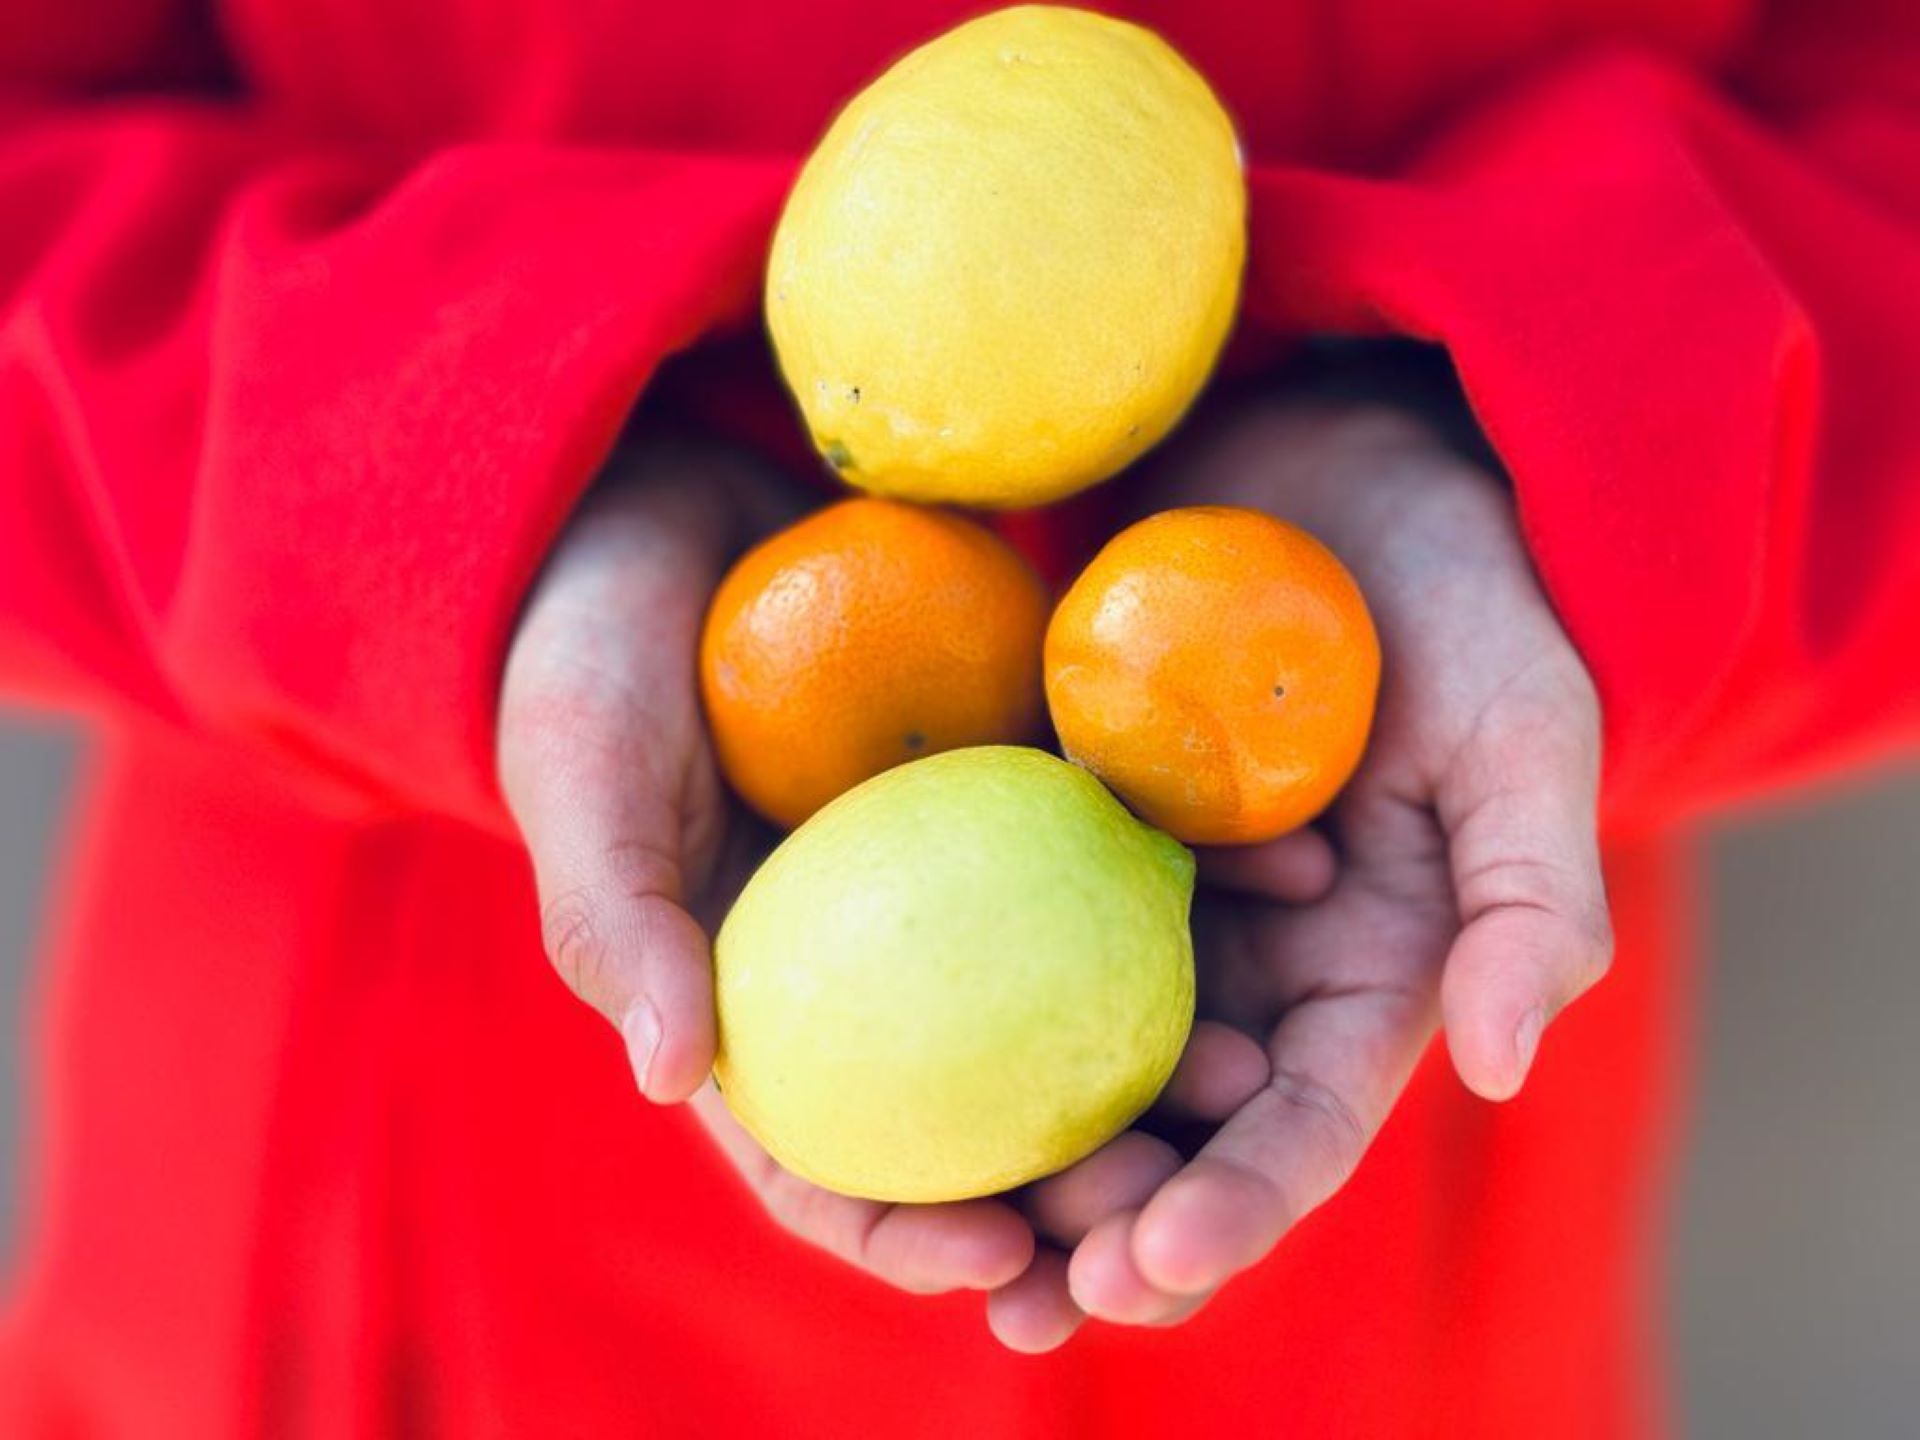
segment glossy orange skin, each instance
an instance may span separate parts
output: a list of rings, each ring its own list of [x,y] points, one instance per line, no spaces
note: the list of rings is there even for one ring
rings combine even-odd
[[[1309,821],[1327,806],[1356,769],[1366,746],[1379,686],[1381,660],[1377,634],[1358,584],[1331,551],[1303,530],[1254,511],[1226,507],[1197,507],[1160,513],[1121,532],[1097,555],[1061,600],[1046,634],[1044,657],[1048,705],[1067,756],[1095,772],[1144,819],[1189,844],[1242,844],[1271,839]]]
[[[708,612],[699,656],[702,697],[721,768],[738,795],[768,819],[790,828],[854,785],[900,763],[957,747],[1031,741],[1044,723],[1039,659],[1049,600],[1039,579],[1012,547],[979,524],[943,511],[864,497],[840,502],[815,513],[748,552],[723,579]]]

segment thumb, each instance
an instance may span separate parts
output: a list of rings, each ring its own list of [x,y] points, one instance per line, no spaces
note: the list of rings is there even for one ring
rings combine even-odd
[[[684,904],[684,881],[674,824],[581,802],[585,788],[566,778],[560,778],[523,808],[521,822],[534,863],[544,947],[556,971],[576,995],[618,1027],[639,1089],[652,1101],[671,1104],[690,1097],[712,1068],[715,1041],[709,941]]]
[[[1611,961],[1612,939],[1597,840],[1597,797],[1600,747],[1598,711],[1589,686],[1575,686],[1563,701],[1484,725],[1439,796],[1462,926],[1445,964],[1441,1001],[1449,1049],[1462,1080],[1479,1095],[1497,1100],[1513,1097],[1525,1081],[1543,1030],[1553,1017],[1604,975]]]
[[[690,1097],[711,1069],[715,1042],[709,941],[687,908],[718,848],[726,806],[704,737],[694,681],[698,634],[707,602],[735,536],[726,489],[696,469],[691,475],[665,474],[604,487],[587,501],[557,546],[516,633],[503,680],[498,743],[501,787],[533,860],[546,954],[565,983],[621,1031],[639,1087],[650,1099],[667,1104]]]

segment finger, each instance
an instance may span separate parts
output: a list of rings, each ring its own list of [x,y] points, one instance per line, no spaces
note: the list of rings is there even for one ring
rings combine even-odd
[[[1214,846],[1195,849],[1201,882],[1283,903],[1301,905],[1321,899],[1333,885],[1338,869],[1336,853],[1326,836],[1314,828],[1303,828],[1262,844],[1246,846]]]
[[[1438,797],[1462,923],[1445,968],[1442,996],[1444,1021],[1453,1063],[1466,1086],[1488,1099],[1505,1100],[1519,1091],[1533,1062],[1543,1028],[1564,1008],[1603,976],[1611,961],[1612,939],[1597,839],[1597,800],[1600,754],[1598,709],[1582,676],[1483,727]]]
[[[537,588],[516,637],[503,685],[499,743],[502,789],[529,849],[541,906],[543,943],[556,970],[571,988],[621,1030],[641,1090],[657,1101],[683,1100],[710,1069],[713,1045],[710,957],[704,934],[684,909],[688,818],[719,806],[688,681],[703,607],[725,561],[730,532],[722,518],[664,487],[614,490],[588,502]]]
[[[1410,1073],[1433,1026],[1432,990],[1417,986],[1335,992],[1306,999],[1284,1016],[1272,1040],[1273,1076],[1147,1204],[1132,1232],[1131,1258],[1143,1283],[1170,1294],[1204,1295],[1266,1254],[1291,1226],[1335,1192],[1351,1175]],[[1088,1296],[1075,1289],[1076,1298],[1095,1315]],[[1368,933],[1363,928],[1342,931],[1347,936]]]
[[[724,801],[706,744],[692,678],[697,639],[708,597],[735,549],[783,511],[782,487],[736,461],[653,445],[616,459],[608,481],[584,502],[555,549],[519,624],[503,677],[498,743],[502,791],[528,846],[540,899],[544,947],[561,978],[621,1031],[639,1087],[656,1102],[685,1099],[710,1069],[714,1040],[707,935],[686,910],[689,877],[712,870],[723,831]]]
[[[1095,1227],[1075,1249],[1068,1266],[1069,1291],[1074,1301],[1087,1315],[1113,1323],[1132,1325],[1161,1325],[1174,1323],[1192,1313],[1207,1298],[1205,1294],[1172,1294],[1157,1287],[1142,1276],[1133,1257],[1133,1232],[1138,1212],[1128,1211],[1112,1215]]]
[[[1040,1233],[1057,1244],[1071,1247],[1107,1215],[1123,1209],[1137,1209],[1181,1167],[1182,1155],[1162,1136],[1130,1129],[1068,1169],[1027,1186],[1023,1209]],[[1234,1112],[1268,1080],[1269,1066],[1264,1050],[1246,1035],[1214,1022],[1198,1021],[1177,1069],[1149,1116],[1162,1124],[1186,1122],[1218,1123]]]
[[[858,1224],[828,1224],[824,1248],[892,1285],[913,1293],[941,1293],[956,1289],[991,1291],[1013,1282],[1031,1262],[1035,1249],[1033,1233],[1022,1218],[1004,1201],[979,1199],[930,1205],[887,1205],[863,1232]],[[835,1203],[847,1200],[789,1176],[789,1184],[807,1188]],[[823,1208],[845,1209],[822,1200]],[[803,1238],[814,1239],[813,1234],[797,1230]]]
[[[781,1168],[733,1118],[711,1083],[695,1094],[691,1107],[774,1220],[792,1235],[899,1289],[922,1295],[963,1289],[992,1291],[1010,1284],[1026,1270],[1034,1257],[1034,1237],[1026,1221],[1005,1202],[983,1199],[922,1206],[894,1205],[835,1194]]]
[[[1025,1271],[1009,1284],[989,1294],[986,1315],[991,1332],[1005,1347],[1023,1354],[1042,1354],[1061,1347],[1078,1329],[1087,1317],[1072,1300],[1067,1285],[1067,1256],[1056,1249],[1041,1248]]]
[[[1154,1104],[1154,1115],[1179,1120],[1221,1121],[1231,1115],[1267,1082],[1271,1069],[1265,1050],[1249,1036],[1218,1021],[1197,1021],[1171,1079]]]
[[[1068,1169],[1030,1185],[1024,1195],[1024,1209],[1037,1230],[1054,1243],[1069,1248],[1078,1243],[1096,1223],[1119,1210],[1137,1210],[1181,1166],[1181,1156],[1163,1140],[1138,1131],[1127,1131]]]

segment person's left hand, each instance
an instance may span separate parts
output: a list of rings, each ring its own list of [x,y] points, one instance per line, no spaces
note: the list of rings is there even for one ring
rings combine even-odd
[[[796,1236],[901,1291],[991,1290],[1024,1271],[1035,1248],[1030,1224],[1000,1197],[933,1205],[890,1205],[833,1194],[781,1169],[730,1116],[709,1078],[716,1040],[709,934],[772,840],[726,792],[702,715],[695,672],[699,632],[714,589],[739,550],[799,513],[798,496],[738,450],[685,436],[674,441],[641,433],[623,445],[557,541],[520,619],[504,669],[498,727],[500,788],[528,846],[550,962],[572,991],[616,1028],[627,1045],[635,1081],[651,1101],[690,1104],[771,1219]]]
[[[1194,921],[1202,1019],[1166,1098],[1182,1117],[1218,1122],[1190,1160],[1167,1141],[1155,1115],[1071,1169],[1028,1188],[1022,1203],[1046,1244],[1023,1275],[989,1298],[989,1323],[1005,1345],[1032,1352],[1062,1344],[1087,1315],[1129,1325],[1181,1321],[1347,1181],[1442,1021],[1456,1070],[1471,1090],[1496,1101],[1518,1093],[1545,1025],[1608,968],[1612,945],[1595,833],[1601,732],[1595,689],[1535,581],[1505,488],[1449,451],[1419,423],[1383,408],[1337,412],[1266,405],[1246,412],[1170,455],[1153,506],[1227,502],[1262,509],[1309,528],[1349,564],[1370,601],[1385,651],[1382,699],[1367,758],[1322,825],[1260,847],[1204,853]]]

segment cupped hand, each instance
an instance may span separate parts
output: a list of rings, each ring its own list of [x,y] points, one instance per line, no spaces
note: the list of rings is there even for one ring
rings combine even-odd
[[[1217,1122],[1189,1156],[1169,1143],[1158,1115],[1022,1198],[1045,1244],[1028,1271],[989,1300],[990,1323],[1010,1347],[1035,1351],[1061,1344],[1086,1315],[1133,1325],[1180,1321],[1346,1183],[1440,1025],[1456,1070],[1473,1092],[1499,1101],[1520,1090],[1546,1025],[1607,969],[1612,947],[1595,832],[1601,731],[1595,689],[1535,581],[1505,487],[1443,446],[1419,421],[1390,410],[1260,406],[1243,411],[1173,452],[1150,493],[1154,508],[1199,503],[1250,505],[1307,527],[1346,560],[1369,598],[1382,639],[1385,666],[1379,712],[1366,760],[1321,826],[1254,849],[1205,853],[1194,924],[1203,1016],[1171,1093],[1186,1116]]]
[[[707,739],[696,680],[698,640],[708,602],[727,565],[747,545],[799,512],[798,499],[741,455],[696,443],[648,442],[621,451],[559,539],[521,617],[506,663],[499,711],[498,754],[501,788],[532,857],[547,953],[562,981],[620,1031],[640,1090],[657,1103],[687,1100],[773,1218],[791,1232],[898,1287],[916,1292],[1001,1286],[1026,1268],[1035,1248],[1031,1227],[1007,1202],[988,1200],[937,1206],[891,1206],[834,1195],[780,1169],[731,1118],[708,1080],[715,1048],[710,933],[772,837],[728,796]]]

